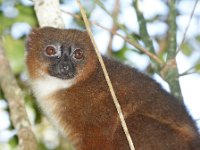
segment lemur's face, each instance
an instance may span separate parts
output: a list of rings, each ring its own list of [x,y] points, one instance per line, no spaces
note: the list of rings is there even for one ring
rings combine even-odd
[[[30,76],[33,78],[39,78],[46,75],[49,75],[63,80],[74,79],[79,75],[84,72],[84,70],[88,68],[93,58],[91,58],[93,55],[93,47],[88,36],[86,32],[84,32],[77,30],[66,30],[58,29],[47,27],[39,29],[33,30],[28,39],[27,46],[28,51],[27,58],[27,64]]]

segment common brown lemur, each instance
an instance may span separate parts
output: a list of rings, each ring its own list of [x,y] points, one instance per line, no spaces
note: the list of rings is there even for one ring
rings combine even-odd
[[[128,150],[129,146],[124,133],[115,107],[100,65],[96,55],[92,44],[87,32],[71,29],[59,29],[48,27],[33,29],[28,38],[27,47],[28,51],[26,60],[28,69],[31,87],[39,105],[45,114],[49,119],[64,135],[70,139],[77,150]],[[117,97],[122,108],[123,113],[136,150],[200,150],[200,137],[196,125],[186,110],[184,105],[171,95],[161,88],[162,87],[149,77],[139,72],[135,69],[103,56],[107,69]]]

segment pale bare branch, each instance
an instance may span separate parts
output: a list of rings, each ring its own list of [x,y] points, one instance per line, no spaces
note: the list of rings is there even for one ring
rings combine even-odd
[[[0,84],[6,99],[8,102],[10,113],[11,120],[14,127],[17,131],[17,135],[19,140],[19,149],[22,150],[37,150],[37,146],[36,139],[31,129],[31,127],[25,108],[23,95],[21,90],[17,84],[16,80],[11,69],[8,61],[5,56],[3,48],[1,38],[0,41]]]
[[[64,28],[64,23],[61,17],[61,12],[59,6],[59,0],[33,0],[34,4],[34,7],[40,27],[49,26],[59,28]]]
[[[131,150],[135,150],[130,134],[123,115],[121,107],[118,101],[112,85],[110,78],[109,78],[107,70],[102,57],[98,49],[94,39],[91,31],[89,22],[86,15],[85,11],[82,6],[79,0],[77,0],[77,2],[81,11],[81,13],[83,17],[85,25],[91,40],[94,46],[95,50],[96,53],[100,63],[103,70],[104,75],[110,91],[112,97],[118,113],[119,115],[120,120],[124,131],[127,138],[127,140],[129,144],[129,146]]]

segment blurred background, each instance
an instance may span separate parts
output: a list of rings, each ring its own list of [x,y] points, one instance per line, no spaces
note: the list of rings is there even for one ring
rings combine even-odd
[[[149,36],[148,40],[152,41],[153,48],[157,57],[164,62],[167,62],[168,46],[169,42],[168,38],[169,34],[169,22],[170,8],[168,0],[138,0],[124,0],[81,0],[83,4],[88,16],[91,21],[93,33],[99,49],[104,54],[117,59],[149,75],[162,85],[168,92],[171,92],[169,84],[162,78],[160,73],[153,66],[152,60],[145,54],[126,42],[125,38],[127,37],[137,42],[144,47],[148,47],[148,45],[143,39],[141,35],[142,21],[140,13],[141,11],[144,18]],[[40,150],[61,150],[65,148],[71,149],[70,144],[65,142],[48,122],[41,114],[41,112],[35,103],[34,98],[28,85],[25,61],[25,41],[26,37],[34,27],[39,27],[34,10],[32,1],[28,0],[0,0],[0,34],[3,38],[3,45],[6,51],[6,55],[10,62],[13,71],[19,84],[22,89],[24,94],[27,111],[35,133],[39,142]],[[180,85],[184,102],[199,128],[200,128],[200,46],[200,4],[197,4],[195,10],[194,7],[196,0],[176,0],[175,6],[177,11],[176,20],[177,27],[176,31],[177,45],[179,46],[184,36],[185,40],[181,46],[179,51],[177,52],[176,59],[178,67]],[[0,149],[5,150],[12,150],[16,149],[17,141],[16,133],[10,121],[8,105],[4,97],[3,93],[0,88]],[[67,28],[85,29],[81,17],[79,9],[75,0],[61,0],[60,5],[63,19]],[[111,31],[119,33],[123,38],[111,33]],[[186,35],[184,35],[186,29],[189,22],[190,24]],[[190,16],[194,9],[194,14],[190,23]]]

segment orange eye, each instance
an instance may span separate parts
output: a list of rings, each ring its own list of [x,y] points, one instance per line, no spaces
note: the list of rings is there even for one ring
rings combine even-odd
[[[57,53],[56,48],[52,46],[47,46],[45,50],[46,55],[49,56],[55,56]]]
[[[83,55],[83,51],[79,48],[78,48],[72,53],[74,54],[74,58],[78,59],[82,59],[84,56]]]

